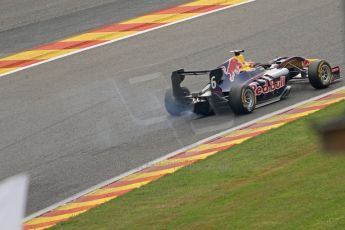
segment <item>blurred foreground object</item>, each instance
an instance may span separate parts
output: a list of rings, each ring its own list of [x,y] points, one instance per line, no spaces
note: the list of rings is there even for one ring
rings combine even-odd
[[[21,230],[23,229],[22,225],[22,221],[24,217],[25,213],[28,186],[29,178],[25,175],[19,175],[10,178],[0,183],[0,229],[5,230]]]
[[[332,119],[317,126],[317,129],[321,135],[323,143],[325,150],[330,151],[340,151],[345,153],[345,113],[343,116],[336,118]]]

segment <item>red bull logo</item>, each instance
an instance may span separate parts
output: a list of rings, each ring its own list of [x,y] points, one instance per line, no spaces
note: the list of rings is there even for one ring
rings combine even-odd
[[[286,83],[286,78],[285,76],[281,76],[277,81],[272,80],[265,82],[267,83],[263,86],[261,86],[256,83],[251,83],[250,85],[257,96],[262,95],[260,94],[265,94],[273,92],[276,90],[280,89],[284,87],[285,87]]]
[[[235,75],[240,73],[240,71],[242,68],[243,67],[240,61],[235,57],[234,57],[230,59],[229,58],[228,66],[226,67],[223,66],[222,68],[225,74],[229,75],[229,77],[230,81],[234,81],[235,77]]]

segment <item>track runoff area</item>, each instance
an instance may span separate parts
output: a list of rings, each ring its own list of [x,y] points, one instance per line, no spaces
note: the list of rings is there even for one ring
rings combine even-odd
[[[329,105],[345,99],[345,87],[336,90],[263,117],[219,134],[180,150],[174,152],[134,170],[107,181],[28,217],[25,219],[24,229],[45,229],[67,220],[126,193],[174,172],[180,169],[231,147],[273,129],[317,111]],[[253,1],[233,0],[200,0],[167,9],[162,10],[123,22],[114,24],[79,35],[59,41],[37,47],[31,50],[19,53],[0,59],[0,77],[5,76],[18,71],[51,61],[134,36],[215,12],[248,3]]]

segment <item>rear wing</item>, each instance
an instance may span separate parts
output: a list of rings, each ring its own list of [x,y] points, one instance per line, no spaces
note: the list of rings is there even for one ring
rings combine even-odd
[[[185,92],[181,86],[181,84],[184,80],[185,78],[185,76],[192,75],[196,76],[197,75],[206,75],[210,73],[211,72],[210,70],[198,71],[186,71],[183,69],[182,69],[172,72],[171,78],[172,84],[172,88],[173,96],[176,97],[184,97],[186,96],[184,92]]]
[[[181,70],[174,71],[171,76],[172,86],[173,96],[176,97],[185,97],[185,91],[181,86],[181,84],[184,80],[186,75],[187,76],[207,75],[209,75],[209,77],[214,76],[216,76],[216,80],[218,83],[221,79],[222,75],[222,69],[207,70],[197,71],[186,71],[183,69],[179,69]]]

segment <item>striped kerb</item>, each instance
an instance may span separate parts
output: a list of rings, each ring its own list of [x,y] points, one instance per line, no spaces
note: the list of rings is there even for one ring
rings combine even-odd
[[[10,73],[51,59],[78,52],[84,49],[90,48],[98,45],[130,36],[152,29],[169,24],[207,13],[233,5],[247,2],[248,0],[200,0],[170,8],[157,11],[136,18],[106,26],[102,28],[94,29],[85,33],[37,47],[27,51],[22,52],[6,57],[0,59],[0,77]]]

